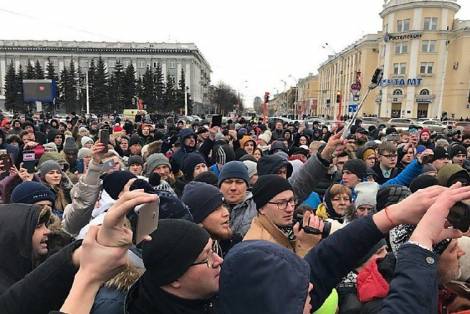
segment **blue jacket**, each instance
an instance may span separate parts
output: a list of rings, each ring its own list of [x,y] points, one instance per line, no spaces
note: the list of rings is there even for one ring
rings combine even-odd
[[[381,187],[384,187],[388,185],[400,185],[409,186],[412,180],[422,173],[422,170],[423,166],[415,159],[406,167],[400,173],[400,174],[393,178],[388,180],[383,184],[382,183]]]

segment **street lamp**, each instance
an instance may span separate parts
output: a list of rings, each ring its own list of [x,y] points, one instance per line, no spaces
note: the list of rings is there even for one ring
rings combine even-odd
[[[184,92],[185,100],[184,98],[185,104],[185,115],[187,118],[188,114],[188,103],[187,98],[188,94],[189,86],[186,86],[185,89],[185,94]]]

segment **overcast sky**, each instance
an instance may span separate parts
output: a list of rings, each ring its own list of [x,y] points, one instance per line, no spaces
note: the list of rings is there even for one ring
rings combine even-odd
[[[316,1],[312,0],[268,1],[246,0],[230,1],[218,0],[176,0],[160,1],[126,0],[104,1],[97,0],[61,1],[14,0],[0,2],[0,39],[28,39],[157,42],[195,42],[213,69],[212,84],[222,80],[240,91],[245,97],[245,103],[251,104],[254,96],[262,96],[266,90],[275,93],[284,89],[283,79],[289,85],[295,85],[295,80],[317,71],[319,64],[335,51],[339,51],[365,34],[377,32],[381,27],[380,13],[383,4],[383,0],[362,0],[358,1],[338,0]],[[462,19],[470,19],[470,1],[459,0],[462,7],[457,16]],[[327,42],[330,49],[321,48]]]

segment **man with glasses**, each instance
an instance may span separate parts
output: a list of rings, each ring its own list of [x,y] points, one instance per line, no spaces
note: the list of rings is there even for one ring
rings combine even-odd
[[[388,180],[397,176],[398,172],[398,169],[396,169],[397,161],[397,149],[396,145],[390,142],[383,142],[378,147],[378,163],[372,168],[375,172],[377,174],[377,178],[376,182],[380,184],[384,183]]]
[[[130,290],[126,300],[126,313],[214,313],[212,297],[219,291],[219,276],[223,260],[217,253],[217,247],[207,231],[195,224],[185,220],[168,219],[159,221],[158,229],[151,234],[152,241],[144,242],[142,256],[146,271]]]
[[[244,240],[264,240],[278,244],[294,252],[298,255],[303,257],[321,238],[319,235],[308,234],[301,230],[297,224],[293,227],[293,216],[296,203],[292,186],[287,180],[275,174],[260,176],[253,189],[253,197],[257,207],[258,214],[253,220]],[[305,213],[303,224],[316,229],[321,230],[323,225],[319,218]]]

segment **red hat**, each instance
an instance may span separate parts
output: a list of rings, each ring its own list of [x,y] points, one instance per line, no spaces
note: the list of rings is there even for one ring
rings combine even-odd
[[[420,134],[422,135],[424,133],[428,133],[429,136],[431,136],[431,133],[429,129],[427,128],[423,128]]]

